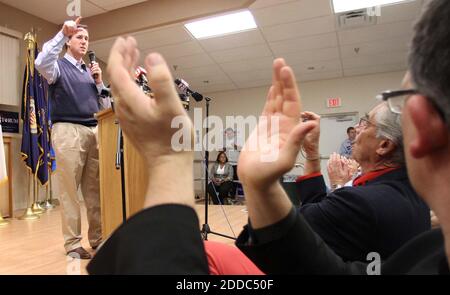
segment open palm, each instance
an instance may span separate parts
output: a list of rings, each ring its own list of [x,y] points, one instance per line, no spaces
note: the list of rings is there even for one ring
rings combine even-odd
[[[283,59],[276,59],[273,64],[273,74],[272,85],[269,91],[265,105],[258,124],[249,137],[241,153],[238,164],[238,172],[240,180],[245,184],[261,186],[275,181],[294,166],[296,158],[304,138],[309,131],[316,127],[317,122],[300,122],[301,114],[301,105],[300,96],[292,69],[288,67]]]
[[[183,127],[188,131],[186,140],[191,139],[192,123],[183,108],[175,89],[172,76],[163,58],[158,54],[149,54],[145,60],[145,66],[149,75],[150,86],[154,93],[154,98],[148,97],[136,84],[134,80],[134,73],[139,56],[135,39],[129,36],[126,40],[118,37],[111,51],[108,64],[108,72],[111,79],[113,92],[115,96],[115,111],[125,135],[129,138],[135,147],[142,152],[147,159],[152,159],[176,153],[171,144],[172,137],[177,130],[171,127],[174,118],[178,117]]]

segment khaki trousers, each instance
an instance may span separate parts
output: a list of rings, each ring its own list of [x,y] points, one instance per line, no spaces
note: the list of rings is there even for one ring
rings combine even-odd
[[[78,190],[81,185],[81,190],[87,210],[87,215],[89,227],[88,233],[88,237],[91,247],[98,246],[101,242],[101,219],[99,189],[99,167],[97,137],[97,127],[87,127],[82,125],[69,123],[55,123],[52,128],[52,142],[55,153],[57,167],[54,176],[54,191],[59,198],[61,206],[62,230],[65,242],[64,246],[66,251],[70,251],[81,246],[81,222],[80,205],[78,197]]]

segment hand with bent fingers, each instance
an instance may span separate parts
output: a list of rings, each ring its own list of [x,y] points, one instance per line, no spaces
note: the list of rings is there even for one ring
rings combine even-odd
[[[102,79],[102,71],[98,63],[99,62],[92,62],[94,63],[90,63],[89,66],[91,73],[93,76],[96,75],[95,82],[97,84],[99,84],[103,82]]]
[[[345,158],[336,153],[331,154],[327,164],[327,169],[330,182],[331,186],[338,185],[343,185],[352,179],[352,175],[349,168],[350,168],[348,163]]]
[[[150,86],[154,93],[154,99],[147,96],[136,84],[134,78],[134,73],[139,56],[136,42],[133,37],[117,38],[111,50],[107,70],[111,80],[112,89],[115,99],[115,111],[125,135],[139,151],[147,161],[149,174],[146,206],[164,203],[181,203],[193,205],[194,196],[193,189],[193,153],[191,149],[178,151],[172,147],[172,138],[178,130],[171,127],[173,118],[178,118],[187,132],[185,140],[192,140],[192,123],[184,109],[175,88],[172,76],[164,59],[158,53],[151,53],[145,59],[145,66],[149,75]],[[175,170],[182,177],[172,177]]]
[[[80,30],[77,26],[78,26],[81,20],[81,17],[78,17],[75,21],[71,20],[65,21],[63,25],[62,30],[63,34],[67,37],[69,37],[75,34]]]
[[[120,38],[116,40],[110,55],[107,69],[111,80],[112,90],[116,98],[115,103],[116,114],[124,132],[133,143],[137,149],[141,151],[149,161],[165,156],[192,153],[191,151],[176,152],[171,145],[172,136],[178,130],[171,127],[172,121],[177,116],[182,119],[185,127],[192,132],[192,124],[182,105],[174,85],[172,77],[165,61],[158,53],[150,53],[145,59],[145,66],[149,74],[149,83],[154,93],[154,99],[149,98],[135,83],[133,74],[139,57],[136,41],[131,36],[126,39]]]
[[[319,150],[320,128],[320,116],[312,112],[305,111],[301,114],[302,120],[309,121],[316,121],[316,127],[308,133],[303,143],[303,148],[305,152],[306,159],[315,159],[319,158]]]

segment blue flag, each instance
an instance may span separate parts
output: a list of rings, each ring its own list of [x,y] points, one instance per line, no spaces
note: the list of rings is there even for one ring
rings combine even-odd
[[[22,159],[30,170],[34,176],[38,178],[42,185],[47,185],[49,174],[49,167],[51,167],[51,157],[50,152],[51,148],[49,124],[49,108],[47,100],[47,92],[48,86],[46,81],[34,67],[34,60],[38,53],[37,44],[35,44],[35,50],[28,50],[27,59],[25,68],[23,88],[22,113],[21,117],[23,122],[23,127],[21,151]]]

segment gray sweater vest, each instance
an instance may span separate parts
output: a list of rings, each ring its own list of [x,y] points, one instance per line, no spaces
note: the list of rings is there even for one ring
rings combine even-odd
[[[66,122],[79,124],[87,126],[97,126],[97,121],[94,117],[94,113],[99,112],[98,92],[94,81],[91,75],[90,71],[86,71],[80,72],[80,70],[66,59],[62,58],[57,61],[60,71],[60,75],[56,82],[49,86],[49,97],[51,100],[51,119],[53,123],[62,122]]]

